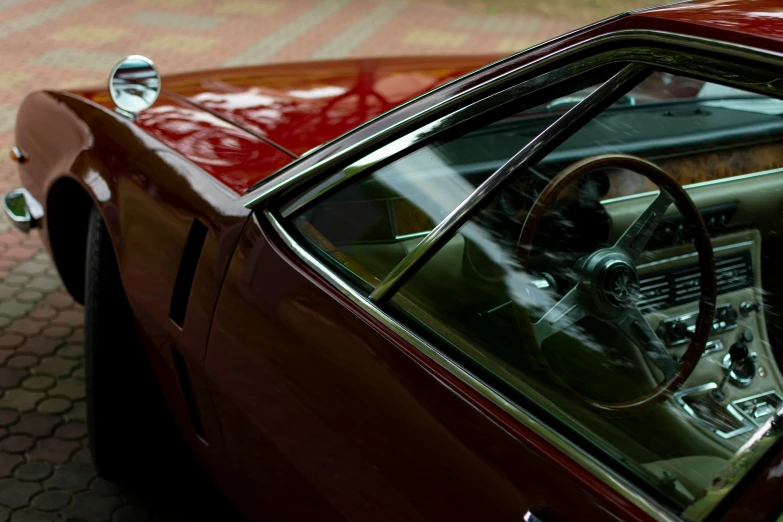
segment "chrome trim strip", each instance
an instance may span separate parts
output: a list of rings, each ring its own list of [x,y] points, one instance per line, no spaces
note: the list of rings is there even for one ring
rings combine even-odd
[[[509,71],[430,107],[375,134],[353,144],[338,153],[288,177],[280,177],[297,166],[301,158],[281,168],[264,183],[243,196],[243,203],[246,208],[253,208],[270,197],[295,184],[314,173],[338,164],[354,153],[392,135],[402,128],[424,120],[435,113],[458,105],[467,98],[480,95],[500,83],[528,74],[532,74],[554,62],[604,44],[612,44],[617,48],[627,41],[640,40],[646,43],[676,45],[686,50],[695,50],[715,52],[743,60],[780,65],[783,54],[754,48],[743,45],[655,30],[623,30],[590,38],[528,63],[515,70]],[[400,106],[404,107],[430,93],[426,93]],[[725,83],[733,83],[731,78],[725,78]],[[491,64],[479,70],[485,69],[495,64]],[[546,45],[558,39],[542,44]]]
[[[469,219],[486,197],[500,187],[515,174],[525,169],[547,152],[547,148],[564,140],[581,127],[584,122],[594,117],[649,74],[649,66],[640,64],[630,64],[601,85],[592,93],[577,104],[524,146],[510,159],[483,182],[422,240],[389,274],[370,294],[370,300],[380,301],[391,295],[412,274]]]
[[[681,186],[686,190],[688,190],[741,181],[754,178],[778,174],[783,174],[783,167],[774,169],[718,179],[690,184]],[[600,202],[604,205],[609,205],[626,201],[654,196],[658,194],[658,191],[650,191],[641,193],[607,199]]]
[[[287,247],[319,275],[345,296],[426,356],[438,364],[508,414],[525,427],[604,482],[624,498],[656,520],[663,522],[674,522],[678,520],[627,481],[608,468],[604,464],[581,451],[569,441],[545,425],[530,413],[513,403],[478,379],[472,374],[438,350],[427,343],[406,327],[386,314],[362,294],[345,282],[293,239],[270,210],[264,210],[263,214]]]
[[[646,269],[652,267],[671,262],[690,258],[699,256],[697,252],[690,252],[688,253],[679,255],[646,263],[640,264],[637,267],[638,270]],[[717,254],[717,253],[745,247],[750,247],[754,244],[752,240],[749,240],[713,248],[713,252]]]

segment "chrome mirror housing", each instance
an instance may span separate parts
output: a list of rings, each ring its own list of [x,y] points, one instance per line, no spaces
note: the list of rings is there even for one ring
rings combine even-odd
[[[152,61],[143,56],[131,55],[120,61],[113,69],[109,78],[109,93],[118,110],[132,117],[153,105],[161,91],[161,78]]]

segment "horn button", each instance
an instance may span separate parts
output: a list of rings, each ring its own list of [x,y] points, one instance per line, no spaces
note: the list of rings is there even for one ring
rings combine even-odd
[[[596,252],[587,258],[582,266],[581,275],[581,280],[583,284],[585,303],[592,313],[602,318],[612,318],[633,306],[640,295],[638,279],[634,264],[624,253],[614,249],[604,249]]]

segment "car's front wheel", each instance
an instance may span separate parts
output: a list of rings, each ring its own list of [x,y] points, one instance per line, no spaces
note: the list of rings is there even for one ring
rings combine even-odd
[[[107,228],[98,210],[93,207],[89,220],[86,251],[85,303],[85,369],[88,434],[93,462],[99,474],[106,479],[117,482],[129,482],[149,475],[153,468],[157,474],[162,465],[178,454],[176,427],[166,410],[163,398],[140,339],[121,281],[117,262]]]

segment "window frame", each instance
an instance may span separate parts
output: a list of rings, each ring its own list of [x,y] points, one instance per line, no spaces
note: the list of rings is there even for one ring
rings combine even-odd
[[[373,297],[352,285],[311,253],[290,233],[285,220],[305,205],[310,204],[348,180],[390,158],[401,156],[434,139],[442,133],[491,109],[504,99],[502,94],[512,92],[516,84],[552,73],[559,68],[596,58],[596,67],[616,62],[643,64],[649,73],[655,68],[783,99],[783,90],[758,88],[760,84],[727,79],[722,73],[743,69],[761,72],[754,65],[775,66],[762,72],[772,77],[783,70],[783,55],[739,45],[676,34],[653,31],[623,31],[591,39],[539,60],[492,82],[494,88],[505,87],[499,92],[483,97],[491,87],[480,86],[459,96],[460,100],[451,104],[451,112],[427,123],[427,118],[436,108],[403,123],[413,130],[382,146],[376,146],[387,135],[400,130],[399,126],[380,133],[308,168],[273,182],[265,189],[249,198],[245,206],[262,212],[275,231],[292,251],[354,303],[369,313],[392,331],[573,460],[587,469],[599,479],[656,520],[678,520],[677,516],[607,465],[584,451],[570,440],[516,403],[511,401],[447,354],[382,309],[382,301],[392,296],[397,289]],[[683,515],[700,521],[720,508],[720,502],[736,495],[708,495],[687,508]],[[461,206],[451,214],[451,224],[441,236],[449,240],[472,214]],[[737,493],[739,483],[751,478],[747,472],[739,477],[726,478],[721,485]],[[770,421],[756,432],[755,439],[777,436],[777,432]],[[728,463],[725,470],[737,466],[756,445],[738,452]],[[476,198],[472,209],[481,207],[491,194],[487,192]],[[600,46],[608,43],[616,46],[618,42],[627,46],[600,53]],[[272,196],[283,194],[284,201],[279,205]],[[580,59],[580,52],[599,52]],[[749,60],[751,66],[737,64],[738,60]],[[352,160],[347,166],[334,172],[336,167]],[[400,264],[410,267],[408,255]],[[495,187],[501,189],[512,177]]]

